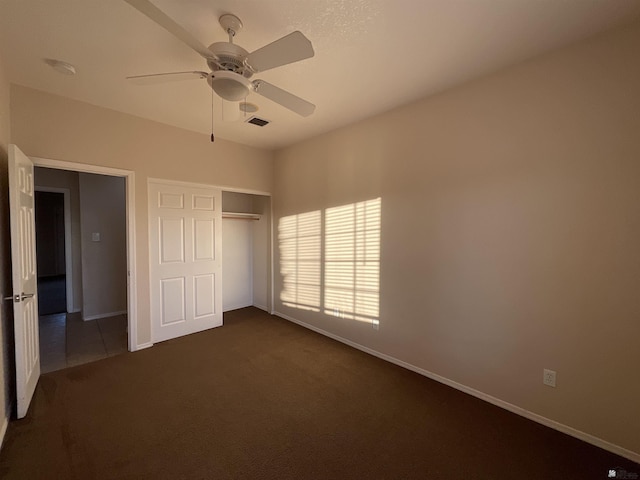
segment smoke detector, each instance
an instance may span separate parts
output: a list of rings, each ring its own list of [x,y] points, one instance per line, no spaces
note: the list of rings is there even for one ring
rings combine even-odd
[[[247,114],[251,114],[257,112],[259,108],[256,104],[245,102],[241,102],[239,105],[239,110],[243,113]]]
[[[76,68],[72,64],[58,60],[52,59],[46,59],[45,62],[56,71],[59,73],[67,75],[76,75]]]

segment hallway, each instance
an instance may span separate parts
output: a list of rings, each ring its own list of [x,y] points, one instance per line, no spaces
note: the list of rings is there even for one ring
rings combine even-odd
[[[127,352],[127,315],[120,315],[89,321],[83,321],[79,313],[68,314],[67,313],[40,316],[39,320],[40,332],[41,373],[46,373],[77,365],[83,364]]]

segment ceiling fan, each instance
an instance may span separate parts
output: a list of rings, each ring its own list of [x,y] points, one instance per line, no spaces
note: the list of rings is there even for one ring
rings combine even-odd
[[[315,105],[261,79],[250,80],[254,74],[309,58],[315,56],[311,42],[300,32],[296,31],[281,38],[250,53],[241,47],[233,43],[233,37],[244,27],[239,18],[231,14],[222,15],[219,19],[219,23],[228,35],[229,42],[216,42],[207,47],[200,42],[148,0],[123,0],[132,6],[196,51],[206,60],[210,72],[198,71],[163,73],[127,77],[128,80],[140,81],[153,80],[163,76],[168,81],[177,79],[196,78],[205,79],[212,89],[224,100],[232,102],[243,101],[250,92],[254,92],[304,117],[311,115],[315,109]]]

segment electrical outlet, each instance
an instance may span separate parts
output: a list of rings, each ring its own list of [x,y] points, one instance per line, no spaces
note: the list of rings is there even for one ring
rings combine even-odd
[[[372,319],[372,327],[374,330],[378,330],[379,328],[379,321],[374,319],[373,321]]]
[[[552,387],[556,387],[556,372],[552,370],[547,369],[543,369],[543,384]]]

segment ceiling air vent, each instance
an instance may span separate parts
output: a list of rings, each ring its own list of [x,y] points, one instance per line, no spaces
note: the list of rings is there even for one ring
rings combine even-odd
[[[262,127],[263,127],[269,124],[271,122],[270,121],[262,119],[258,117],[254,116],[253,116],[245,122]]]

